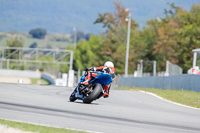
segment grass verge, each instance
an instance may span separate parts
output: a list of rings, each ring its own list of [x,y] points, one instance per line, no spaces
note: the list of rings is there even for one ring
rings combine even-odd
[[[40,79],[31,78],[31,84],[44,85],[48,85],[49,84],[46,80]]]
[[[200,108],[200,92],[191,91],[185,90],[166,90],[145,88],[120,88],[121,90],[125,90],[140,91],[144,91],[153,93],[165,99],[178,103],[194,107],[199,108]]]
[[[5,120],[0,119],[0,124],[4,125],[8,125],[6,126],[11,127],[19,129],[24,131],[28,131],[40,133],[85,133],[87,132],[79,131],[72,130],[61,128],[59,128],[49,127],[36,125],[24,123],[11,121]]]

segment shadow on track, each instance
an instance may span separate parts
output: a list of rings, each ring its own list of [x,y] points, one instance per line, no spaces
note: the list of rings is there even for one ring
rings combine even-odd
[[[71,102],[69,101],[67,102],[79,104],[90,105],[101,105],[98,103],[89,103],[91,104],[84,103],[80,101]]]

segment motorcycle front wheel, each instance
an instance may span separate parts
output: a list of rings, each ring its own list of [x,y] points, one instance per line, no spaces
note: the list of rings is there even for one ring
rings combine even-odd
[[[75,92],[76,94],[75,89],[70,96],[69,100],[71,101],[69,102],[74,102],[77,98],[75,96]]]

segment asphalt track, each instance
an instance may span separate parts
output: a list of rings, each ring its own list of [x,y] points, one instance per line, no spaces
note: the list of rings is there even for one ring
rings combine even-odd
[[[182,133],[200,133],[200,110],[188,108],[173,104],[160,99],[154,96],[140,92],[130,91],[111,90],[110,98],[106,99],[102,98],[90,104],[83,104],[82,101],[70,102],[68,101],[69,96],[73,90],[73,88],[50,86],[27,85],[17,84],[12,84],[0,83],[0,119],[6,119],[26,122],[59,127],[66,128],[70,128],[88,131],[111,133]]]

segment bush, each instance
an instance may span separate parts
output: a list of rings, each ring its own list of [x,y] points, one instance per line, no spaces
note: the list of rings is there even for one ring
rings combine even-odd
[[[34,42],[28,47],[31,48],[36,48],[38,44],[35,42]]]
[[[22,50],[18,50],[13,48],[14,49],[6,49],[4,53],[4,57],[11,59],[18,59],[22,58],[22,55],[23,51]],[[16,36],[16,38],[8,40],[7,39],[6,46],[9,47],[23,47],[24,45],[24,40],[21,38],[17,38]]]

